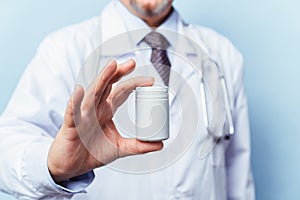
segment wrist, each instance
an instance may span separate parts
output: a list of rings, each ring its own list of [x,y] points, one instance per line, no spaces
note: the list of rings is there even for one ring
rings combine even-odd
[[[67,175],[66,170],[62,169],[61,167],[57,167],[51,163],[51,160],[50,162],[48,157],[48,169],[51,176],[55,183],[58,183],[62,181],[69,180],[67,179],[72,178]]]

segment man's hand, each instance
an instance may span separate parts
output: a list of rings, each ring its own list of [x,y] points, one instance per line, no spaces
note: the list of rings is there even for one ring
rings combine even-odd
[[[162,142],[158,142],[152,143],[139,141],[135,139],[128,139],[122,138],[116,128],[112,118],[115,111],[128,97],[132,90],[139,86],[151,86],[154,82],[153,78],[139,77],[135,77],[117,85],[116,87],[112,88],[112,84],[116,82],[129,73],[134,70],[135,63],[132,59],[119,65],[114,61],[108,64],[102,72],[91,84],[85,92],[81,86],[76,86],[72,95],[65,113],[64,122],[55,139],[51,146],[48,157],[48,168],[54,180],[58,182],[80,175],[109,163],[121,157],[132,155],[145,153],[160,150],[163,146]]]

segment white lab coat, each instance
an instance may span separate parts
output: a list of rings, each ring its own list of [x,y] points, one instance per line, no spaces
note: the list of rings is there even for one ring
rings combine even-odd
[[[192,38],[194,42],[201,46],[208,55],[218,62],[224,69],[236,134],[228,141],[223,141],[217,144],[213,152],[204,159],[198,159],[199,150],[205,129],[204,124],[199,122],[198,136],[188,150],[177,160],[173,164],[154,172],[146,174],[137,174],[124,173],[105,167],[95,170],[96,177],[92,184],[88,181],[80,181],[74,185],[69,185],[68,189],[64,189],[54,183],[47,169],[47,157],[49,148],[63,120],[64,112],[78,75],[86,59],[95,48],[104,41],[122,31],[126,31],[126,27],[113,26],[112,23],[124,24],[121,17],[114,10],[115,0],[105,9],[100,17],[96,17],[77,25],[66,28],[47,37],[40,46],[35,56],[25,71],[5,111],[0,119],[0,184],[1,190],[13,195],[20,199],[71,199],[191,199],[219,200],[224,199],[255,199],[250,160],[250,142],[247,105],[243,84],[242,58],[240,54],[228,40],[208,28],[197,26],[189,25],[180,20],[178,27],[179,32]],[[181,51],[192,62],[197,62],[197,55],[193,52]],[[170,110],[171,118],[177,119],[176,104],[172,108],[173,97],[171,96]],[[199,91],[197,79],[190,77],[195,94]],[[178,73],[188,76],[190,72],[176,64]],[[171,122],[171,130],[178,130],[177,124]],[[170,85],[175,84],[175,80],[170,79]],[[75,193],[81,191],[85,188],[87,193]],[[183,109],[188,109],[188,104],[184,104]],[[199,95],[195,97],[201,99]]]

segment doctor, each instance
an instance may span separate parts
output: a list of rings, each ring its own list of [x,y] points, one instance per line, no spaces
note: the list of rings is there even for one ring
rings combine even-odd
[[[172,0],[112,0],[104,10],[101,15],[79,24],[71,26],[50,35],[42,42],[35,56],[27,68],[14,94],[0,120],[0,151],[0,186],[2,191],[21,199],[167,199],[255,199],[250,162],[250,140],[247,107],[247,103],[242,80],[242,58],[240,54],[228,40],[209,29],[184,23],[172,5]],[[145,60],[151,60],[151,50],[144,58],[133,56],[136,61],[128,58],[126,62],[110,61],[92,81],[85,90],[75,82],[88,56],[98,45],[117,35],[138,29],[148,29],[151,33],[151,27],[156,28],[157,32],[164,30],[176,31],[189,37],[223,68],[227,82],[228,96],[233,117],[235,133],[229,140],[217,143],[215,149],[204,159],[198,158],[200,144],[203,139],[203,128],[199,128],[196,139],[182,156],[172,164],[160,170],[149,173],[138,174],[122,172],[105,166],[117,159],[127,156],[133,157],[137,154],[159,151],[164,148],[162,142],[149,143],[121,137],[112,119],[117,107],[123,103],[131,91],[138,86],[149,86],[154,85],[154,78],[142,76],[130,78],[112,88],[112,85],[131,72]],[[178,73],[189,74],[169,53],[168,55],[172,70],[169,83],[170,87],[176,82],[172,76],[173,71]],[[171,133],[176,131],[176,115],[178,108],[175,104],[170,106],[171,120]],[[191,84],[195,83],[193,89],[198,100],[200,97],[197,76],[193,75],[189,77]],[[134,45],[147,45],[147,41],[141,42],[140,38],[135,38]],[[82,143],[82,136],[90,143],[88,151]],[[174,45],[172,37],[165,36],[172,49]],[[165,82],[158,75],[155,81]],[[205,127],[202,122],[199,127]],[[100,128],[95,124],[100,124]]]

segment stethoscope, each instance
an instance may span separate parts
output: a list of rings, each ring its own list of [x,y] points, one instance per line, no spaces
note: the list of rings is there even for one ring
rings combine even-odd
[[[206,60],[202,60],[202,64],[201,69],[202,67],[202,72],[200,82],[200,90],[201,102],[203,113],[204,124],[206,128],[208,134],[204,137],[203,142],[201,145],[200,151],[199,158],[202,159],[206,158],[210,152],[212,152],[215,146],[222,141],[227,140],[229,140],[231,137],[235,132],[234,126],[233,123],[232,115],[230,107],[228,89],[226,83],[225,76],[217,62],[212,59],[208,57],[209,61],[210,62],[211,62],[216,66],[217,70],[217,74],[221,89],[221,91],[223,94],[223,99],[225,111],[225,116],[224,125],[222,125],[220,130],[218,130],[217,134],[215,131],[210,129],[208,104],[207,102],[208,94],[206,86],[205,88],[206,83],[205,79],[203,66],[204,66],[203,62]],[[225,124],[227,120],[228,128],[228,130],[224,130]]]
[[[214,139],[219,140],[224,139],[228,140],[234,133],[235,132],[233,122],[232,115],[230,107],[228,91],[226,82],[224,74],[221,69],[217,62],[210,58],[209,58],[211,62],[212,62],[216,65],[218,72],[218,76],[222,89],[224,99],[225,113],[226,119],[228,123],[228,129],[227,133],[222,136],[224,137],[217,137]],[[207,94],[205,86],[205,79],[203,75],[201,76],[200,85],[200,90],[203,114],[204,124],[209,133],[209,134],[213,134],[209,129],[209,119],[207,99]],[[202,70],[203,68],[203,63],[202,65]]]

